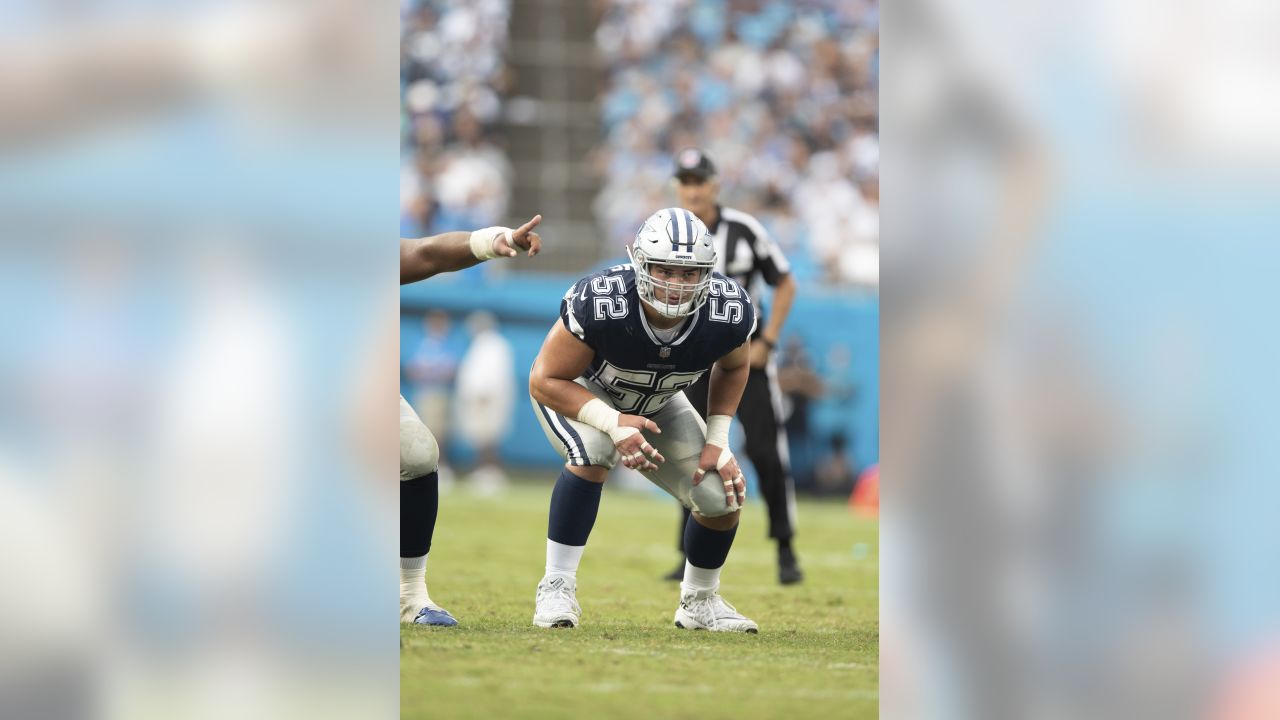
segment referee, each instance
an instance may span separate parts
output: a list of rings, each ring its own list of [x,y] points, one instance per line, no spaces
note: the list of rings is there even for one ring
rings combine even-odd
[[[781,421],[781,398],[773,352],[797,290],[786,259],[768,233],[752,215],[718,204],[719,183],[713,162],[701,150],[689,148],[677,153],[674,176],[679,205],[699,217],[713,234],[717,255],[716,271],[733,278],[747,290],[760,314],[751,349],[751,371],[736,414],[745,429],[747,455],[756,471],[769,516],[769,535],[778,545],[779,581],[783,584],[799,583],[803,578],[792,544],[796,524],[794,489],[785,434]],[[705,420],[708,397],[708,374],[683,392]],[[768,316],[758,298],[761,280],[774,288],[772,313]],[[683,579],[684,559],[666,578],[672,580]],[[683,531],[689,512],[686,508],[679,527],[680,550],[683,555]]]

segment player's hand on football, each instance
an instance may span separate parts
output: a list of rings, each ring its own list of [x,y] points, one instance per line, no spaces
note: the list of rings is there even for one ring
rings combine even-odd
[[[527,250],[527,256],[532,257],[540,251],[541,245],[540,235],[532,229],[542,221],[542,216],[539,214],[511,232],[511,242],[509,243],[504,233],[497,238],[495,248],[498,255],[509,257],[514,257],[518,255],[517,248]]]
[[[737,462],[731,452],[716,445],[706,444],[699,459],[699,465],[693,476],[693,485],[699,485],[708,471],[716,470],[723,483],[730,510],[740,509],[745,502],[746,496],[745,479]]]
[[[629,428],[636,430],[617,440],[615,446],[625,467],[644,472],[658,469],[658,464],[664,462],[665,458],[648,442],[640,431],[649,431],[660,434],[661,430],[655,422],[641,416],[624,414],[619,416],[618,429]]]

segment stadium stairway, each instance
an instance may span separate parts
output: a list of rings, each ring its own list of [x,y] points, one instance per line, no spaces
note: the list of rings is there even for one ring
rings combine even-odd
[[[576,0],[522,0],[511,4],[508,63],[512,75],[503,128],[508,144],[506,149],[516,175],[509,211],[512,226],[539,212],[545,216],[541,232],[549,240],[538,260],[519,259],[516,269],[580,273],[600,260],[599,232],[591,209],[598,185],[588,168],[589,153],[599,139],[600,121],[596,95],[601,84],[600,71],[596,68],[594,34],[597,23],[589,4]]]

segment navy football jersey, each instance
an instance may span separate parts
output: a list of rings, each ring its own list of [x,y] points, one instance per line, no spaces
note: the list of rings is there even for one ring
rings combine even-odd
[[[562,298],[560,313],[564,327],[596,351],[584,377],[598,385],[613,398],[615,408],[626,414],[652,415],[662,409],[677,392],[692,384],[719,359],[747,341],[756,328],[756,310],[740,284],[718,273],[713,273],[708,298],[671,339],[664,342],[646,319],[635,283],[634,267],[626,263],[581,279]]]

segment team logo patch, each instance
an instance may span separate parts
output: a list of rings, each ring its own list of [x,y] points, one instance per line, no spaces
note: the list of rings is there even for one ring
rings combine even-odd
[[[687,149],[680,154],[679,159],[680,165],[685,168],[692,168],[698,166],[700,159],[700,155],[697,149]]]
[[[671,355],[671,351],[670,347],[664,346],[658,352],[660,358],[667,358]]]

